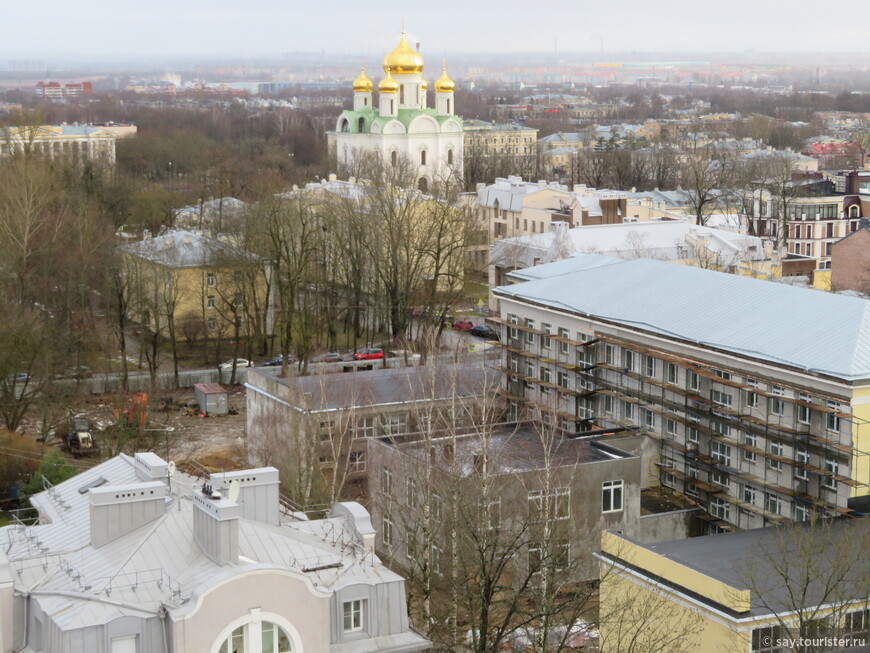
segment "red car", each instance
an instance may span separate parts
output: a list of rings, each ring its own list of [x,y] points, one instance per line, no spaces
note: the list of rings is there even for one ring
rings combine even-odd
[[[353,354],[353,360],[363,360],[384,359],[384,354],[383,349],[373,348],[367,348]]]
[[[453,323],[453,328],[457,330],[469,331],[475,327],[472,321],[468,320],[458,320]]]

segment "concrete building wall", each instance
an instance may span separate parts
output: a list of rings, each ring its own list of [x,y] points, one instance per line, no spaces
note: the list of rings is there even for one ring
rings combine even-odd
[[[870,229],[862,228],[857,231],[833,244],[831,258],[831,286],[833,290],[852,290],[865,293],[870,289]]]

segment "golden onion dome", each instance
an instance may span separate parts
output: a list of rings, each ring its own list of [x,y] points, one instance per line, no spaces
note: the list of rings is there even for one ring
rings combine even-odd
[[[370,92],[373,90],[374,86],[373,82],[366,75],[364,66],[362,66],[360,75],[353,81],[353,92]]]
[[[400,41],[396,48],[386,55],[383,60],[383,68],[385,73],[406,74],[421,74],[423,70],[424,62],[420,54],[410,47],[406,39],[403,31]]]
[[[399,85],[392,77],[389,70],[387,70],[386,75],[380,82],[378,86],[379,92],[384,93],[398,93]]]
[[[421,81],[421,87],[424,92],[426,92],[428,88],[428,84],[427,80],[423,79]]]
[[[444,64],[442,68],[442,75],[435,83],[435,92],[455,92],[455,82],[447,75],[446,68],[446,64]]]

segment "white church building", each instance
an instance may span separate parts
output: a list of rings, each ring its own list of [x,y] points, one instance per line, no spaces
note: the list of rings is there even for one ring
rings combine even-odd
[[[417,166],[418,186],[425,191],[433,182],[461,172],[463,145],[463,128],[461,119],[455,115],[454,94],[455,84],[446,73],[446,63],[435,85],[435,108],[427,107],[427,82],[423,76],[424,59],[408,44],[403,30],[399,44],[383,60],[384,76],[378,84],[378,107],[373,102],[374,83],[365,75],[365,68],[353,83],[353,110],[341,112],[334,132],[328,132],[328,145],[338,165],[349,166],[360,152],[376,152],[395,165],[401,156]]]

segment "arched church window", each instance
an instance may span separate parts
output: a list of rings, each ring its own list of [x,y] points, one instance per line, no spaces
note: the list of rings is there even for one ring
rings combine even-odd
[[[421,165],[426,165],[426,150],[422,150],[421,153]]]
[[[447,113],[450,114],[451,112],[451,99],[448,98],[447,101]]]
[[[854,205],[850,207],[850,217],[855,218],[859,217],[859,207],[856,205]]]
[[[401,83],[400,88],[400,104],[404,104],[405,100],[405,85]]]
[[[364,99],[363,97],[364,105],[364,106],[368,106],[368,99],[366,96]]]
[[[349,122],[345,119],[343,119],[341,123],[340,130],[342,132],[349,132],[350,130],[349,126]]]
[[[397,164],[397,152],[392,150],[391,155],[391,165],[395,167]]]
[[[365,121],[363,117],[358,118],[358,132],[362,133],[365,129]]]
[[[448,165],[453,165],[454,161],[453,149],[448,149],[447,156],[447,161]]]
[[[390,113],[391,115],[395,113],[394,106],[394,101],[392,98],[390,101]]]
[[[425,193],[428,192],[428,181],[425,177],[421,177],[418,182],[418,188],[421,192]]]

